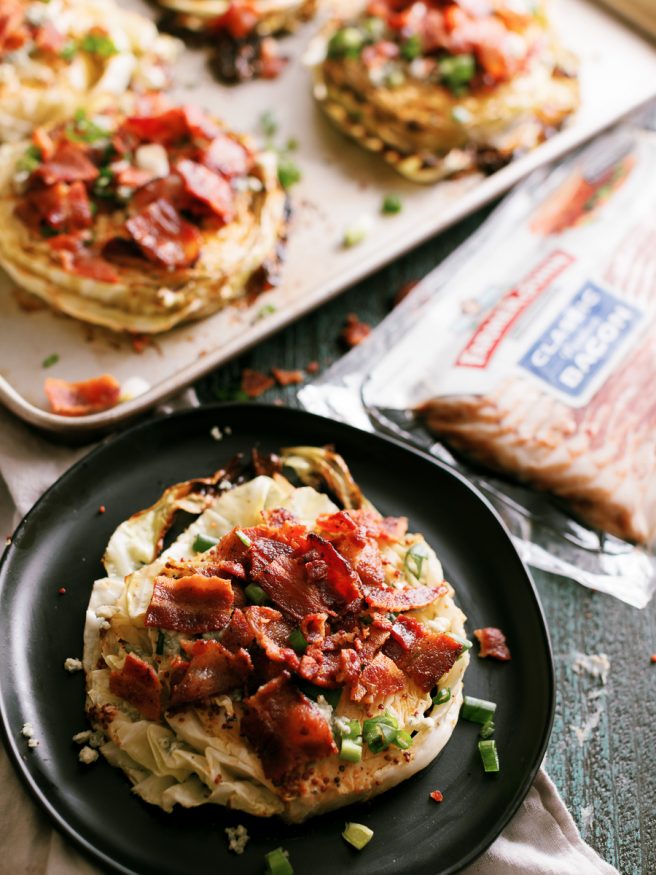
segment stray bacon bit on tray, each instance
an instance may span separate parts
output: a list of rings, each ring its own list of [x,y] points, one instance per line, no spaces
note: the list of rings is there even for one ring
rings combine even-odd
[[[352,348],[360,343],[371,333],[372,329],[370,325],[360,321],[356,314],[348,314],[345,326],[340,333],[340,339],[348,348]]]
[[[434,791],[430,793],[430,798],[434,800],[435,802],[439,803],[443,801],[443,794],[438,790]]]
[[[62,586],[57,591],[58,595],[62,595],[66,594],[66,588]]]
[[[277,383],[281,386],[285,386],[302,383],[304,380],[304,373],[300,370],[287,370],[276,368],[272,368],[271,371]]]
[[[656,654],[652,654],[652,655],[650,658],[650,660],[652,664],[656,664]]]
[[[135,334],[130,337],[132,347],[135,353],[141,354],[152,344],[152,339],[148,336],[141,334]]]
[[[416,286],[418,284],[418,280],[411,280],[404,283],[399,289],[394,297],[393,302],[393,307],[398,306],[409,294]]]
[[[492,627],[481,628],[473,631],[479,643],[479,657],[484,658],[488,656],[501,661],[507,661],[511,659],[511,654],[506,642],[505,634],[499,629]]]
[[[120,395],[120,385],[114,377],[108,374],[84,381],[72,383],[59,379],[51,378],[46,379],[44,390],[53,413],[65,416],[81,416],[103,411],[112,408],[118,403]]]
[[[247,368],[242,371],[241,389],[248,397],[253,399],[258,397],[273,387],[275,383],[273,379],[262,372]]]
[[[307,364],[305,368],[306,372],[313,375],[319,372],[320,366],[318,361],[312,361]]]
[[[106,507],[102,504],[101,504],[98,509],[98,513],[100,514],[104,514],[106,511]]]

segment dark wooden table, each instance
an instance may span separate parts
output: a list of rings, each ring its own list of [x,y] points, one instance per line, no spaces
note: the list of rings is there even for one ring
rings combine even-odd
[[[650,662],[651,653],[656,653],[656,600],[641,611],[564,579],[540,572],[534,573],[550,630],[556,666],[557,690],[556,718],[545,764],[586,840],[622,873],[656,873],[656,665]],[[201,401],[230,400],[238,397],[242,369],[248,367],[267,372],[272,367],[295,369],[317,360],[323,371],[344,352],[338,337],[348,313],[355,313],[364,321],[375,325],[390,311],[395,294],[405,283],[422,277],[471,234],[490,211],[488,207],[364,281],[247,354],[206,377],[197,387]],[[574,671],[574,654],[607,654],[611,668],[606,685],[588,673]],[[261,399],[298,407],[295,386],[268,391]],[[579,727],[588,737],[581,744],[573,727]]]

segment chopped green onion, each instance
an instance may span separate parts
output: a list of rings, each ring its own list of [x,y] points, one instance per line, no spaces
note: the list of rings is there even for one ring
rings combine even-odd
[[[369,232],[371,223],[368,221],[368,217],[362,217],[357,222],[345,229],[342,243],[345,248],[349,248],[357,245],[363,241],[367,236]]]
[[[251,603],[258,605],[263,605],[268,599],[266,592],[258,585],[251,583],[244,590],[246,596]]]
[[[482,727],[479,733],[480,738],[485,739],[491,738],[494,733],[495,729],[495,725],[493,720],[489,718]]]
[[[362,742],[358,743],[357,741],[348,738],[344,738],[341,743],[339,758],[349,762],[360,762],[362,758]]]
[[[438,706],[447,703],[451,698],[451,692],[450,688],[445,688],[440,690],[432,700],[433,704]]]
[[[31,173],[39,166],[42,160],[41,150],[35,145],[30,145],[18,160],[15,168],[19,171]]]
[[[291,648],[298,653],[304,653],[308,646],[308,643],[299,628],[295,628],[289,635],[288,641]]]
[[[78,51],[78,47],[77,43],[73,42],[69,42],[60,50],[59,55],[62,59],[68,63],[75,57]]]
[[[449,633],[450,637],[460,644],[462,648],[460,655],[461,656],[468,651],[473,647],[473,643],[467,639],[454,633]]]
[[[497,707],[496,703],[470,696],[464,696],[461,712],[463,719],[483,725],[492,720]]]
[[[363,739],[373,753],[378,753],[388,748],[391,743],[402,749],[406,749],[412,745],[412,739],[409,733],[399,729],[397,720],[387,712],[384,714],[365,720],[363,726]]]
[[[393,194],[384,196],[381,208],[381,212],[388,215],[397,214],[402,211],[402,200],[398,195]]]
[[[471,113],[464,107],[460,106],[455,106],[451,111],[451,118],[455,121],[460,124],[465,124],[469,123],[472,119]]]
[[[114,172],[108,167],[102,167],[99,172],[99,175],[94,184],[93,189],[93,194],[98,197],[105,198],[110,198],[114,196],[112,192],[108,190],[114,178]]]
[[[118,49],[113,41],[107,34],[99,33],[89,33],[81,39],[79,43],[79,48],[83,51],[105,58],[109,57],[118,53]]]
[[[337,718],[336,723],[336,728],[337,732],[342,739],[361,740],[362,732],[362,728],[359,721],[355,719]]]
[[[252,546],[252,542],[250,538],[240,529],[235,529],[235,533],[244,546],[248,547],[247,548]]]
[[[290,863],[286,852],[282,848],[278,848],[265,855],[266,867],[266,875],[293,875],[293,869]]]
[[[81,109],[75,112],[74,120],[67,125],[65,131],[67,138],[74,142],[83,142],[91,144],[99,140],[107,139],[110,131],[97,125],[92,120],[88,119],[84,110]]]
[[[289,157],[281,156],[278,161],[278,179],[282,187],[287,190],[300,181],[302,177],[302,173],[296,164]]]
[[[365,19],[361,26],[367,39],[371,41],[375,42],[382,38],[386,27],[385,22],[382,18],[376,17],[371,17],[366,19]]]
[[[439,61],[439,70],[441,78],[449,88],[457,93],[459,91],[468,84],[475,74],[476,70],[476,63],[473,54],[460,54],[455,56],[446,57]]]
[[[345,27],[338,30],[331,38],[328,43],[327,52],[329,58],[340,58],[344,57],[357,58],[365,42],[364,35],[355,27]]]
[[[394,744],[401,749],[404,750],[408,749],[412,744],[412,737],[409,732],[402,730],[397,732],[396,736],[394,740]]]
[[[492,739],[488,740],[482,740],[478,742],[478,747],[484,769],[486,773],[494,773],[499,772],[499,760],[495,740]]]
[[[262,319],[269,315],[270,315],[276,312],[276,307],[271,304],[266,304],[260,308],[257,314],[257,319]]]
[[[323,696],[328,703],[334,708],[336,708],[341,698],[342,688],[332,689],[323,688],[315,685],[309,682],[299,678],[298,685],[302,692],[311,700],[316,701],[319,696]]]
[[[158,636],[156,644],[156,654],[162,656],[164,651],[165,635],[161,628],[158,632]]]
[[[286,151],[290,152],[293,151],[297,151],[299,147],[299,142],[297,138],[292,137],[287,140],[286,147]]]
[[[421,55],[422,49],[421,42],[418,35],[411,35],[401,47],[401,54],[404,59],[411,61],[415,59]]]
[[[397,88],[404,84],[406,76],[401,69],[392,69],[385,78],[384,83],[388,88]]]
[[[218,539],[201,534],[197,534],[194,540],[192,547],[195,552],[206,552],[218,543]]]
[[[410,547],[405,556],[404,567],[419,580],[421,578],[424,562],[428,557],[429,553],[426,544],[422,542],[418,542]]]
[[[45,358],[42,363],[42,368],[48,368],[54,366],[58,362],[60,357],[57,353],[53,353]]]
[[[266,110],[260,117],[259,121],[260,127],[265,137],[270,139],[274,137],[278,130],[278,123],[270,110]]]
[[[374,835],[373,831],[365,825],[357,823],[346,823],[342,836],[346,841],[358,850],[362,850],[367,845]]]

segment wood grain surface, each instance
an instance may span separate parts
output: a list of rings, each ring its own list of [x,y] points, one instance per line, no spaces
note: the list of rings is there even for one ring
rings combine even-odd
[[[651,653],[656,653],[656,601],[641,611],[572,582],[539,571],[534,574],[548,622],[556,664],[557,698],[555,722],[545,764],[587,842],[622,873],[656,874],[656,665],[650,662]],[[492,210],[486,208],[366,280],[255,349],[206,377],[196,387],[202,402],[240,398],[240,379],[243,368],[254,368],[268,373],[271,367],[296,369],[316,360],[323,371],[345,351],[338,337],[348,314],[353,313],[374,327],[391,309],[394,296],[405,283],[422,277],[466,239]],[[575,659],[577,654],[607,654],[611,666],[606,683],[584,671],[575,672]],[[260,400],[297,406],[297,386],[270,389]]]

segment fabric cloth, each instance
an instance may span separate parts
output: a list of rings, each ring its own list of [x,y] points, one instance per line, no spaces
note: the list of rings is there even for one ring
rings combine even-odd
[[[541,769],[525,800],[502,834],[476,862],[465,870],[466,875],[610,875],[618,871],[602,860],[581,838],[574,822],[548,775]],[[53,829],[48,819],[31,799],[15,774],[6,752],[0,747],[0,875],[96,875],[100,871]],[[63,472],[88,451],[89,447],[71,449],[58,445],[28,429],[7,412],[0,410],[0,477],[0,524],[8,534],[39,497]],[[188,391],[159,412],[199,404],[193,391]]]

